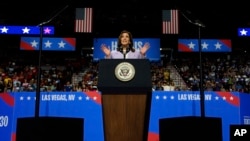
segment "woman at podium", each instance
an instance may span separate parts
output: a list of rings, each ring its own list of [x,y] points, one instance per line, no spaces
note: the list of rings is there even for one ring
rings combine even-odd
[[[104,44],[101,45],[101,49],[104,53],[105,54],[105,58],[110,59],[145,59],[146,57],[146,53],[150,46],[150,44],[149,43],[145,43],[140,49],[136,50],[133,45],[133,40],[131,32],[127,31],[128,30],[123,30],[120,34],[118,38],[118,46],[116,50],[112,50],[112,51]]]

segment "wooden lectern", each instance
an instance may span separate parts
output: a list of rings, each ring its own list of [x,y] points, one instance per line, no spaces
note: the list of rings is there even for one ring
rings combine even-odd
[[[150,61],[147,59],[104,59],[99,61],[98,85],[98,89],[102,95],[102,106],[104,131],[104,135],[105,141],[147,141],[148,129],[150,113],[151,99],[152,89],[151,72]],[[120,79],[117,75],[121,75],[126,78],[127,72],[130,76],[132,72],[134,75],[132,79],[124,81]],[[131,64],[135,69],[129,70],[126,64]],[[121,74],[122,71],[125,70],[125,74]],[[122,66],[124,63],[126,67]],[[121,66],[121,68],[117,67]],[[117,72],[120,71],[120,73]]]

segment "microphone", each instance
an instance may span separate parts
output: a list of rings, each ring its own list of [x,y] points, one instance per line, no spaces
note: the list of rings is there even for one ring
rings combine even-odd
[[[194,24],[201,27],[205,27],[205,25],[199,20],[195,20],[195,23]]]
[[[123,54],[125,60],[126,58],[127,49],[125,48],[123,48]]]

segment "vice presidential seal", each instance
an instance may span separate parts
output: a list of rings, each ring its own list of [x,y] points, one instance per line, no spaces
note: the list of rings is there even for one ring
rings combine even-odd
[[[121,81],[130,81],[132,78],[133,80],[133,78],[135,74],[135,69],[133,65],[127,62],[123,62],[119,64],[118,64],[115,69],[115,74],[116,78],[120,80]]]

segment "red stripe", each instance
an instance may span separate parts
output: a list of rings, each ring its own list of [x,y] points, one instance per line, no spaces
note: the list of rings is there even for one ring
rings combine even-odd
[[[85,28],[86,26],[85,32],[89,32],[88,33],[92,32],[92,8],[86,8],[86,13],[85,11],[86,15],[85,18],[86,16],[86,25]]]
[[[235,106],[239,107],[240,105],[240,98],[239,97],[234,95],[233,93],[229,92],[222,92],[219,91],[215,93],[217,94],[222,98],[226,97],[225,98],[225,101]]]
[[[227,46],[225,47],[231,48],[231,40],[227,39],[220,39],[221,42]]]
[[[148,141],[159,141],[159,134],[157,133],[152,132],[148,132]]]
[[[20,43],[20,49],[25,50],[35,50],[31,45],[26,42],[22,41]]]
[[[70,46],[75,47],[76,45],[76,43],[75,38],[63,38]]]
[[[87,91],[89,92],[84,92],[88,97],[89,95],[89,99],[90,98],[97,103],[101,105],[102,103],[101,98],[101,94],[95,91]]]
[[[0,94],[0,99],[2,99],[8,106],[13,107],[14,107],[15,102],[13,101],[15,101],[13,95],[12,97],[9,93],[5,92]]]
[[[17,133],[13,132],[11,134],[11,141],[16,141],[16,134]]]
[[[88,16],[89,12],[88,14],[89,10],[88,8],[85,8],[85,15],[84,16],[85,18],[83,26],[84,25],[83,29],[84,27],[83,31],[85,32],[88,32],[88,23],[89,17]]]
[[[179,43],[178,46],[178,50],[181,52],[193,52],[192,49],[191,49],[184,44]]]
[[[167,22],[163,21],[163,34],[166,34],[166,23]]]

